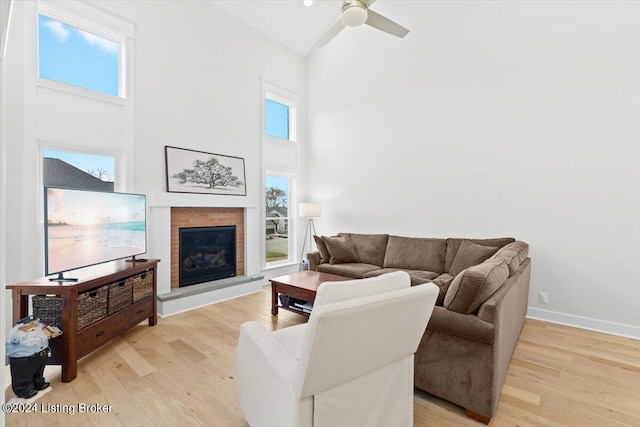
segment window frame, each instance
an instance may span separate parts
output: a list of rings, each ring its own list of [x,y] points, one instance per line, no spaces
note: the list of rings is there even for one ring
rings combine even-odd
[[[263,118],[263,128],[262,133],[265,138],[281,142],[288,142],[293,143],[298,142],[298,127],[297,123],[298,119],[298,102],[293,101],[284,97],[278,95],[272,91],[267,90],[263,99],[263,107],[264,111]],[[265,105],[267,99],[288,107],[288,130],[289,138],[287,139],[281,138],[266,134],[266,110]]]
[[[49,150],[54,151],[79,154],[108,157],[113,158],[114,162],[114,177],[113,175],[114,192],[123,192],[124,190],[121,162],[124,157],[122,151],[113,151],[89,149],[88,147],[83,147],[71,146],[53,142],[44,142],[40,141],[39,148],[39,154],[38,179],[39,185],[44,186],[44,165],[45,151]]]
[[[293,208],[292,203],[292,196],[295,186],[295,179],[292,175],[278,171],[268,171],[265,175],[263,190],[264,210],[263,227],[265,239],[265,245],[263,253],[263,263],[266,268],[276,268],[285,265],[289,265],[295,263],[295,240],[293,232],[295,230],[294,217],[292,213]],[[266,222],[274,218],[267,215],[266,208],[266,180],[267,176],[279,177],[287,179],[287,216],[278,219],[287,221],[287,259],[268,262],[266,259]]]
[[[92,21],[56,7],[44,2],[38,2],[36,17],[36,24],[36,79],[37,85],[78,95],[120,104],[127,99],[126,74],[126,35]],[[39,19],[41,15],[118,44],[118,96],[63,82],[45,78],[40,76],[40,44]]]
[[[262,79],[261,114],[262,167],[261,224],[261,233],[265,238],[262,239],[261,262],[263,270],[269,270],[298,264],[298,233],[297,208],[298,196],[297,192],[299,155],[299,123],[301,103],[301,97],[295,93],[266,79]],[[288,260],[266,262],[266,179],[266,175],[287,177],[289,179],[288,220]],[[266,99],[285,105],[289,108],[289,140],[272,136],[266,134]],[[277,151],[281,149],[288,157],[288,161],[280,161],[283,159],[274,159],[273,147],[279,147]]]

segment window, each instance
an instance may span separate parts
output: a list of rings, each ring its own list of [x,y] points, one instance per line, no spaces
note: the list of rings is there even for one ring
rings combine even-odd
[[[120,96],[123,92],[120,87],[120,43],[114,39],[109,39],[73,26],[39,13],[38,18],[38,41],[39,77],[64,83],[102,93],[114,96]]]
[[[262,155],[262,172],[265,186],[264,199],[264,226],[263,267],[267,269],[282,267],[297,263],[297,234],[296,229],[297,221],[295,217],[297,202],[298,149],[297,138],[297,120],[300,103],[300,96],[278,85],[262,80],[262,87]]]
[[[265,114],[264,118],[265,124],[265,134],[269,137],[277,138],[283,140],[296,141],[296,136],[297,104],[286,98],[282,97],[270,92],[266,92],[264,100],[265,104]]]
[[[289,140],[289,107],[280,103],[274,101],[270,99],[265,99],[265,111],[266,133],[267,135],[287,140]]]
[[[49,149],[45,149],[43,153],[43,184],[46,186],[52,186],[114,192],[116,159],[110,156],[66,151],[61,151]]]
[[[266,220],[265,232],[266,242],[266,263],[270,263],[278,261],[289,260],[290,249],[289,230],[290,221],[289,212],[289,199],[290,191],[289,178],[281,176],[267,175],[266,178],[265,204]]]

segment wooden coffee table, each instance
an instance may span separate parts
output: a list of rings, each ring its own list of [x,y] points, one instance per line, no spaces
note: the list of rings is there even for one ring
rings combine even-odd
[[[294,312],[309,317],[308,313],[288,307],[283,306],[279,306],[277,295],[281,293],[290,297],[312,302],[315,300],[316,292],[319,285],[324,282],[331,281],[345,281],[354,279],[341,276],[325,273],[313,271],[301,271],[270,279],[272,292],[272,308],[271,312],[273,316],[277,316],[279,308]]]

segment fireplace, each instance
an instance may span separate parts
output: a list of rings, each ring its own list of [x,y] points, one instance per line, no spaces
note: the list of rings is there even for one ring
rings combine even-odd
[[[191,227],[187,228],[179,228],[179,287],[183,287],[234,276],[236,275],[236,226]]]

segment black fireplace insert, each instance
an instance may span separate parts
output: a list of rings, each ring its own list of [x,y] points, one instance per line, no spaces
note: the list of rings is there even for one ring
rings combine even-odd
[[[216,226],[214,227],[195,227],[179,229],[179,288],[200,283],[236,276],[236,226]]]

